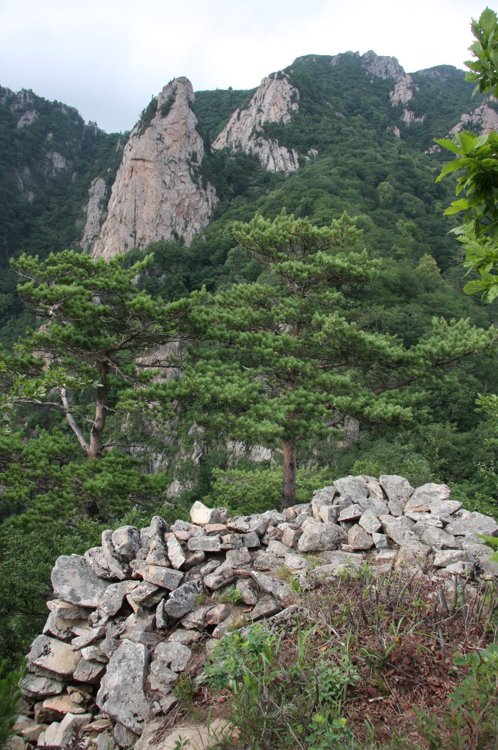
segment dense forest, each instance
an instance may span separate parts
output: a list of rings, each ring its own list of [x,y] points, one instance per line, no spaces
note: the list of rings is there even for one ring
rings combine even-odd
[[[3,422],[0,437],[0,601],[1,657],[16,665],[43,623],[50,570],[57,555],[83,551],[97,543],[101,530],[124,523],[145,524],[154,512],[169,520],[184,517],[192,501],[201,498],[235,512],[256,512],[281,504],[283,474],[285,504],[307,500],[313,490],[345,474],[401,474],[415,485],[431,481],[446,482],[467,508],[497,515],[496,422],[485,396],[496,392],[497,376],[493,308],[477,295],[463,294],[462,246],[452,232],[459,217],[443,215],[454,195],[456,176],[435,182],[448,155],[434,148],[434,138],[445,138],[461,117],[484,100],[454,67],[444,66],[413,74],[412,122],[388,99],[392,81],[368,75],[358,53],[346,53],[335,58],[311,55],[297,59],[285,72],[300,92],[299,113],[286,125],[267,124],[266,135],[299,152],[300,168],[290,175],[265,171],[253,155],[212,150],[210,145],[235,109],[246,105],[254,91],[198,91],[194,108],[207,153],[197,177],[214,185],[219,201],[210,225],[187,248],[179,241],[159,241],[108,262],[91,258],[80,246],[88,186],[99,175],[112,185],[126,138],[85,124],[75,110],[23,91],[23,98],[0,88],[0,319]],[[39,116],[31,123],[19,128],[19,113],[35,108]]]

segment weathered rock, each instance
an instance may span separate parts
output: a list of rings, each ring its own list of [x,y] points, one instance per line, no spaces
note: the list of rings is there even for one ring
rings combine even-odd
[[[381,531],[382,525],[377,515],[373,511],[368,509],[361,516],[358,522],[363,529],[370,534]]]
[[[476,535],[483,534],[493,536],[498,535],[498,525],[494,519],[478,512],[460,511],[459,517],[449,523],[445,529],[447,533],[457,536],[465,535],[475,537],[481,541]]]
[[[384,549],[388,547],[388,539],[386,535],[380,533],[372,532],[372,538],[377,549]]]
[[[298,541],[302,534],[302,529],[296,529],[288,528],[284,530],[282,538],[282,544],[290,548],[296,548]],[[335,519],[337,519],[337,515],[338,514],[334,513]]]
[[[298,109],[299,92],[291,83],[289,77],[278,74],[264,78],[248,105],[242,109],[238,108],[232,115],[228,123],[212,144],[214,150],[226,148],[234,152],[241,150],[248,154],[253,154],[257,157],[264,169],[273,172],[281,171],[287,173],[295,171],[299,165],[297,152],[280,145],[277,141],[264,135],[263,127],[266,122],[283,124],[290,121],[292,113]]]
[[[253,571],[251,575],[253,579],[260,589],[266,593],[271,594],[278,602],[286,602],[293,597],[292,590],[288,583],[274,578],[258,571]]]
[[[433,504],[448,500],[450,493],[450,488],[444,484],[428,483],[419,487],[415,490],[406,504],[404,510],[405,514],[409,512],[429,512],[431,509],[431,503]]]
[[[402,545],[407,536],[413,536],[412,531],[414,524],[414,522],[403,516],[399,517],[387,516],[381,516],[379,520],[381,521],[385,534],[397,544]]]
[[[445,567],[456,562],[467,561],[469,553],[467,551],[456,549],[445,549],[437,552],[434,557],[433,566],[437,568],[441,567]]]
[[[119,723],[116,723],[114,727],[113,736],[116,743],[119,747],[124,748],[129,748],[134,747],[137,742],[137,735]]]
[[[198,500],[192,506],[190,510],[190,515],[192,523],[201,526],[209,524],[221,523],[226,516],[226,511],[224,514],[223,510],[208,507]]]
[[[38,739],[38,747],[60,748],[64,750],[72,748],[76,746],[76,740],[80,729],[92,719],[91,714],[81,714],[79,715],[67,714],[60,723],[56,722],[52,723]]]
[[[185,670],[192,655],[191,649],[187,646],[181,643],[168,641],[168,642],[159,644],[154,650],[152,658],[151,670],[152,672],[152,665],[159,659],[164,666],[175,672],[181,672]]]
[[[23,679],[21,683],[21,687],[24,694],[33,697],[45,697],[59,694],[63,692],[65,685],[63,682],[54,678],[43,677],[28,673]]]
[[[176,569],[180,569],[184,563],[186,559],[186,557],[181,544],[172,533],[167,539],[166,544],[168,557],[171,563],[172,567]]]
[[[32,644],[28,659],[32,664],[54,673],[62,677],[71,677],[81,658],[81,654],[73,650],[71,645],[50,637],[43,635],[39,635]]]
[[[371,549],[374,545],[374,543],[371,535],[364,530],[359,524],[356,524],[350,528],[348,532],[348,545],[354,550],[366,550]]]
[[[221,550],[221,540],[219,535],[213,535],[211,536],[200,536],[189,539],[187,544],[189,551],[218,552]]]
[[[94,574],[103,579],[108,580],[116,580],[120,581],[125,580],[128,576],[127,568],[121,564],[117,559],[107,553],[103,547],[93,547],[85,552],[84,558]]]
[[[115,615],[121,609],[126,595],[130,593],[133,589],[137,587],[138,583],[134,581],[124,581],[116,583],[112,583],[104,590],[99,598],[97,609],[109,617]]]
[[[137,735],[141,733],[144,721],[148,718],[150,709],[144,690],[144,685],[148,670],[148,652],[144,645],[125,639],[110,659],[106,673],[102,679],[96,698],[97,706],[115,720]]]
[[[173,592],[180,584],[184,577],[184,573],[174,569],[151,565],[145,567],[142,574],[145,581],[166,589]]]
[[[230,583],[236,578],[232,567],[228,565],[224,564],[218,567],[215,571],[204,578],[204,583],[206,587],[212,590],[216,590]]]
[[[121,560],[125,562],[130,562],[135,556],[140,546],[140,542],[141,538],[139,529],[132,526],[124,526],[115,530],[112,534],[111,540],[116,556]]]
[[[268,617],[278,612],[282,609],[282,605],[275,600],[273,596],[266,594],[260,598],[250,614],[251,621],[255,621],[264,617]]]
[[[297,548],[297,552],[311,552],[323,550],[332,550],[338,548],[343,541],[345,537],[343,529],[339,525],[333,524],[324,524],[316,523],[303,529],[303,533],[298,541]]]
[[[380,475],[379,482],[387,496],[389,509],[393,515],[398,516],[402,514],[408,500],[411,496],[413,492],[413,488],[406,479],[398,475]]]
[[[36,711],[35,716],[38,723],[44,723],[61,720],[65,715],[69,713],[77,715],[85,713],[85,708],[72,700],[70,696],[66,694],[45,699],[40,708]]]
[[[149,545],[147,554],[144,562],[148,565],[154,565],[166,567],[170,566],[169,558],[167,554],[166,547],[162,540],[158,539],[152,539]]]
[[[190,82],[185,78],[177,78],[167,85],[157,97],[157,109],[148,125],[138,123],[133,130],[123,152],[122,161],[115,179],[108,205],[107,216],[93,250],[94,257],[108,258],[136,247],[143,248],[154,241],[180,236],[188,246],[196,234],[207,226],[217,200],[213,186],[208,182],[204,187],[192,170],[193,161],[200,165],[204,157],[204,143],[196,128],[197,121],[193,109],[194,96]]]
[[[176,619],[180,619],[195,608],[198,597],[203,588],[202,581],[196,581],[183,584],[171,593],[168,599],[164,604],[164,611],[168,616]]]
[[[228,550],[226,553],[226,561],[228,565],[234,568],[238,568],[250,564],[252,560],[251,555],[249,551],[246,547],[241,547],[243,548],[232,550]]]
[[[252,581],[248,579],[239,579],[236,584],[236,588],[240,593],[242,602],[247,605],[252,606],[256,604],[258,600],[258,596],[257,589]]]
[[[58,558],[52,571],[51,578],[53,590],[56,597],[73,604],[92,608],[97,607],[99,599],[108,584],[94,573],[84,558],[74,554],[69,556],[62,556]]]
[[[83,658],[78,664],[73,674],[73,679],[78,682],[92,684],[97,684],[106,670],[106,664],[101,661],[97,661],[87,660]]]
[[[360,504],[355,503],[350,505],[341,511],[337,520],[341,523],[347,522],[354,521],[358,520],[363,514],[364,510]]]
[[[161,732],[160,750],[176,750],[181,747],[190,748],[194,750],[206,750],[217,745],[222,741],[224,736],[230,737],[231,729],[225,720],[215,719],[207,725],[201,724],[180,724],[169,730],[164,731],[164,719],[162,718],[147,724],[141,737],[134,746],[134,750],[156,750],[158,733]]]
[[[460,547],[460,543],[456,540],[454,536],[439,528],[428,526],[426,530],[421,534],[420,539],[421,542],[428,545],[434,549],[451,549]]]
[[[364,498],[368,497],[369,493],[368,487],[366,482],[362,476],[353,476],[349,475],[349,476],[334,481],[333,485],[334,485],[340,495],[345,496],[350,496],[355,503],[360,498]]]
[[[72,649],[79,650],[88,646],[105,637],[105,628],[102,626],[92,628],[87,628],[76,631],[79,635],[72,639],[71,643]]]
[[[326,557],[327,562],[313,569],[309,575],[314,579],[320,581],[325,581],[332,577],[343,574],[346,571],[354,571],[360,569],[363,563],[362,557],[355,553],[340,551],[328,553]]]

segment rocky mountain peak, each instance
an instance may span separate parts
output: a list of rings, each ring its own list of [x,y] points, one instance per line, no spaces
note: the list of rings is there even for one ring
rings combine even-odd
[[[370,50],[360,57],[361,62],[364,69],[371,74],[377,77],[385,80],[390,79],[399,79],[406,75],[404,70],[395,57],[383,56],[378,55],[372,50]]]
[[[264,136],[264,123],[287,124],[299,107],[299,91],[292,84],[288,76],[283,73],[277,73],[264,78],[246,108],[238,108],[232,115],[229,121],[212,145],[215,150],[226,148],[232,151],[243,151],[248,154],[254,154],[264,168],[271,172],[281,171],[287,173],[294,171],[299,167],[297,152],[280,145],[277,140]]]
[[[188,246],[196,234],[207,225],[216,202],[215,189],[208,183],[204,188],[198,179],[196,172],[204,157],[203,141],[196,129],[197,120],[192,108],[194,95],[191,83],[187,78],[182,77],[172,80],[147,107],[130,135],[113,186],[104,223],[92,251],[94,257],[111,257],[135,247],[143,248],[152,241],[181,237]],[[95,226],[95,210],[100,210],[97,202],[90,197],[87,209],[86,226]]]
[[[498,131],[498,112],[497,101],[494,97],[490,95],[476,108],[470,113],[463,114],[460,121],[457,124],[450,132],[451,137],[464,129],[476,131],[480,134],[487,134],[491,131]]]

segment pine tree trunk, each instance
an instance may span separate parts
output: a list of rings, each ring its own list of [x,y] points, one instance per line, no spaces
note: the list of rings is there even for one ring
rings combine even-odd
[[[102,454],[103,436],[107,413],[107,396],[108,384],[107,379],[109,368],[107,362],[102,362],[99,367],[100,385],[97,389],[95,401],[95,416],[91,431],[87,454],[87,458],[100,458]]]
[[[287,440],[283,442],[283,487],[282,510],[296,504],[296,447],[293,441]]]

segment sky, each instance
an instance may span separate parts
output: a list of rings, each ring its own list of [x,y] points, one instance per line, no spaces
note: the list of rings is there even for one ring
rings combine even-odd
[[[0,85],[15,90],[30,89],[40,96],[76,107],[86,121],[93,121],[108,132],[131,130],[145,105],[174,77],[187,76],[196,90],[223,88],[246,89],[256,87],[265,75],[289,66],[296,57],[308,54],[332,55],[350,50],[362,53],[372,49],[378,54],[397,57],[407,73],[445,63],[463,68],[472,39],[470,20],[479,16],[486,4],[484,0],[182,0],[0,0]]]

